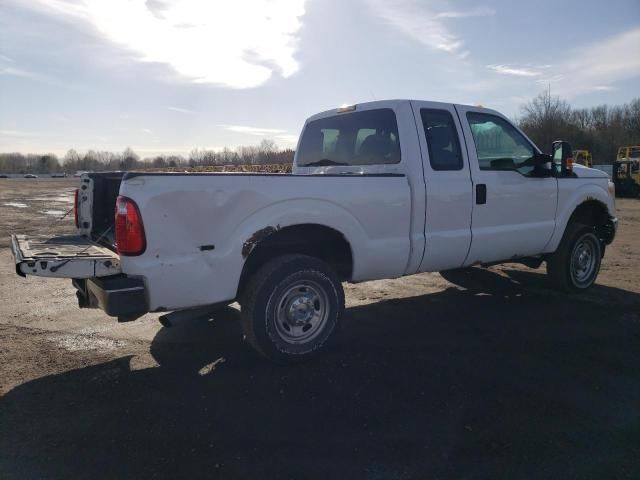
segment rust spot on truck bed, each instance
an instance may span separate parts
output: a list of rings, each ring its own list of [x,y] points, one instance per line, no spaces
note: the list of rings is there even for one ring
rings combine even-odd
[[[257,245],[259,243],[267,237],[276,232],[280,228],[279,225],[276,227],[268,226],[253,233],[243,244],[242,252],[242,256],[246,259]]]

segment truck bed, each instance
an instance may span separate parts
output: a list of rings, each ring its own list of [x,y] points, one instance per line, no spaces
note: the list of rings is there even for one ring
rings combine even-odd
[[[91,201],[91,218],[90,237],[102,245],[113,248],[115,240],[114,223],[114,212],[117,196],[118,198],[121,183],[125,172],[101,172],[88,174],[87,178],[82,180],[80,195],[80,201],[85,190],[83,187],[90,183],[92,187],[92,199],[86,199]]]
[[[320,226],[331,229],[343,236],[351,246],[353,268],[346,279],[354,281],[401,276],[405,274],[414,255],[414,265],[418,266],[424,247],[419,241],[424,235],[423,224],[415,225],[416,238],[412,248],[412,215],[411,192],[408,180],[404,174],[321,174],[161,173],[129,172],[123,178],[119,193],[136,202],[142,217],[146,239],[146,250],[142,255],[121,257],[123,274],[144,278],[149,291],[149,305],[152,310],[163,309],[169,310],[222,302],[235,299],[244,263],[255,245],[267,236],[293,225]]]

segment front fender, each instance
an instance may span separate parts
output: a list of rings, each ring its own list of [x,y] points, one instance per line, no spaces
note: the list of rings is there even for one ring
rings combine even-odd
[[[607,186],[591,183],[581,185],[576,188],[571,182],[580,182],[580,179],[561,179],[558,183],[558,209],[556,217],[556,226],[553,234],[545,250],[547,253],[554,252],[558,247],[563,236],[568,223],[572,215],[578,207],[585,202],[590,201],[597,201],[605,205],[610,216],[615,218],[615,206],[613,198],[609,194]]]

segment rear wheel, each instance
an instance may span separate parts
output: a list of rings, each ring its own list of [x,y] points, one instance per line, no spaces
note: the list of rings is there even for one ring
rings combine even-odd
[[[599,239],[596,235],[594,227],[576,223],[572,223],[568,225],[558,250],[547,259],[547,271],[552,281],[557,288],[569,292],[582,292],[594,284],[600,269],[603,247]]]
[[[267,357],[277,361],[287,362],[304,360],[318,352],[330,339],[340,323],[344,309],[344,293],[341,284],[334,271],[325,262],[309,256],[301,255],[284,255],[265,264],[250,278],[240,300],[242,311],[242,320],[244,335],[254,348]]]

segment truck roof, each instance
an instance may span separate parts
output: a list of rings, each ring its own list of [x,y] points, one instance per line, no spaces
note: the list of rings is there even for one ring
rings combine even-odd
[[[320,112],[309,117],[306,122],[311,121],[340,113],[345,113],[352,110],[346,110],[353,107],[353,110],[379,108],[393,108],[400,104],[408,102],[428,102],[435,107],[448,107],[452,105],[472,107],[491,113],[501,115],[500,113],[494,110],[483,107],[479,105],[469,105],[418,99],[388,99],[384,100],[381,100],[357,103],[358,104],[348,104]]]

